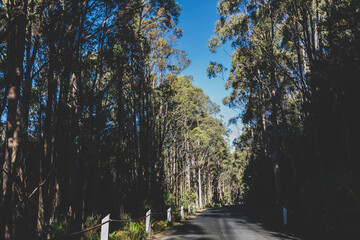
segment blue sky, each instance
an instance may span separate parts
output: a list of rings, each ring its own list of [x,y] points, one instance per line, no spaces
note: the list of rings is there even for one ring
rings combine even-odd
[[[216,8],[218,0],[178,0],[178,4],[182,5],[182,10],[180,15],[178,27],[183,28],[183,36],[178,42],[178,48],[186,51],[191,62],[190,66],[181,74],[186,75],[192,75],[194,78],[193,84],[198,87],[202,88],[205,93],[210,97],[212,101],[217,103],[221,108],[220,114],[224,116],[223,120],[227,123],[229,119],[238,115],[239,110],[233,110],[222,104],[222,99],[230,94],[231,90],[225,90],[225,83],[221,78],[213,79],[208,79],[206,72],[206,68],[210,61],[214,61],[219,62],[229,69],[231,62],[230,56],[220,49],[215,54],[211,53],[207,46],[208,39],[212,36],[215,23],[219,18]],[[230,136],[230,142],[239,135],[240,123],[239,126],[229,126],[232,130]],[[227,53],[231,54],[232,50],[228,45],[224,47]],[[227,78],[228,72],[225,76],[225,81]]]

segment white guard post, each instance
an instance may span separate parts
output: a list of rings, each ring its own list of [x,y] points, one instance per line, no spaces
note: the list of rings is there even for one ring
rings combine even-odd
[[[287,225],[287,210],[284,206],[283,208],[283,224],[286,225]]]
[[[151,210],[149,210],[146,214],[146,232],[148,232],[149,233],[149,237],[150,237],[150,224]]]
[[[188,209],[188,214],[191,214],[191,206],[189,204]]]
[[[181,219],[184,219],[184,210],[182,205],[181,208]]]
[[[169,222],[170,224],[171,220],[171,206],[167,211],[167,222]]]
[[[107,215],[107,216],[102,219],[101,223],[106,223],[102,225],[101,226],[101,236],[100,240],[108,240],[109,232],[109,226],[110,214]]]

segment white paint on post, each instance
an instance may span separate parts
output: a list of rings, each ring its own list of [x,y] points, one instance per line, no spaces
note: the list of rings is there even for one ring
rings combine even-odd
[[[189,204],[188,209],[188,214],[191,214],[191,206]]]
[[[107,215],[107,216],[102,219],[101,223],[105,223],[106,224],[101,225],[101,236],[100,240],[108,240],[109,232],[109,226],[110,214]]]
[[[184,210],[182,205],[181,208],[181,219],[184,219]]]
[[[287,210],[284,206],[283,208],[283,224],[286,225],[287,225]]]
[[[151,210],[149,210],[146,214],[146,232],[148,232],[149,233],[149,237],[150,237],[150,224]]]
[[[171,222],[171,206],[167,211],[167,222]]]

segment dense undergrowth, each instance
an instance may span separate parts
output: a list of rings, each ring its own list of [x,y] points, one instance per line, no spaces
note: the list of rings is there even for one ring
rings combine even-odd
[[[249,209],[256,215],[266,224],[280,227],[283,223],[282,214],[282,208],[285,204],[288,214],[288,226],[282,226],[282,229],[292,232],[305,239],[353,239],[354,236],[359,236],[360,232],[360,187],[359,185],[360,179],[356,177],[349,171],[341,171],[337,170],[311,178],[305,183],[299,187],[299,192],[294,197],[284,204],[277,204],[272,200],[268,198],[262,198],[262,200],[252,201],[253,194],[259,197],[260,193],[255,193],[255,190],[250,190]]]

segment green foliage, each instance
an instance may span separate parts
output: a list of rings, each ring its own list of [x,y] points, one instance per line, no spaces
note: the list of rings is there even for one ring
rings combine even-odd
[[[99,214],[97,215],[92,215],[88,216],[85,222],[85,229],[88,228],[92,227],[100,223],[101,215]],[[97,228],[84,233],[84,240],[96,240],[100,238],[100,229],[102,228]]]
[[[165,204],[166,206],[175,207],[176,205],[176,197],[175,195],[171,193],[167,193],[167,196],[165,200]]]
[[[216,48],[220,46],[219,39],[217,36],[212,36],[209,40],[207,46],[210,50],[210,51],[214,53],[216,52]],[[209,70],[207,70],[207,71],[209,75]]]
[[[114,231],[113,233],[109,234],[109,240],[133,240],[130,237],[130,235],[128,231]]]
[[[54,222],[50,228],[51,238],[52,239],[54,239],[63,237],[67,235],[69,230],[69,223],[64,220],[62,220],[58,219],[55,223]],[[45,235],[45,233],[40,233],[41,235]]]
[[[244,125],[242,136],[236,140],[237,150],[242,154],[239,174],[231,174],[233,179],[243,178],[239,183],[248,203],[260,212],[269,221],[281,222],[281,206],[289,204],[290,213],[289,222],[303,229],[308,229],[309,235],[315,234],[317,238],[348,238],[353,234],[358,235],[355,217],[359,212],[358,187],[352,184],[359,181],[360,172],[359,155],[355,143],[359,133],[359,107],[358,94],[354,89],[360,73],[359,60],[359,35],[358,20],[360,16],[360,2],[344,0],[336,1],[287,0],[283,1],[237,1],[219,0],[218,5],[219,19],[215,24],[215,36],[210,38],[208,46],[212,52],[228,41],[234,49],[231,58],[232,63],[229,76],[226,83],[226,89],[232,89],[231,94],[223,100],[224,104],[242,111],[234,121],[241,119]],[[217,77],[216,63],[210,62],[208,69],[209,77]],[[226,193],[222,200],[229,199]]]
[[[222,64],[214,62],[210,62],[210,63],[207,67],[206,71],[209,78],[214,78],[221,74],[221,76],[225,73],[223,72],[227,70]]]
[[[109,234],[109,239],[112,240],[136,240],[145,239],[147,238],[147,234],[145,231],[145,227],[143,223],[144,222],[129,222],[125,225],[124,229],[112,232],[113,233]]]
[[[91,227],[97,224],[100,213],[110,212],[115,217],[127,212],[131,216],[142,217],[146,209],[151,209],[155,212],[163,211],[167,205],[175,209],[181,204],[186,206],[200,201],[206,203],[213,201],[216,191],[211,184],[220,180],[210,175],[228,155],[229,149],[223,137],[227,134],[223,123],[216,118],[220,108],[199,88],[192,85],[192,77],[179,75],[190,63],[185,51],[176,48],[176,42],[182,35],[182,29],[176,27],[181,7],[175,0],[80,1],[24,1],[16,0],[0,6],[0,124],[0,160],[10,172],[9,178],[0,179],[1,186],[8,184],[6,196],[19,196],[14,198],[2,196],[1,209],[9,210],[3,223],[0,232],[4,231],[5,223],[15,227],[12,238],[25,239],[40,232],[42,237],[50,232],[56,235],[79,231],[83,226]],[[125,231],[111,234],[111,238],[142,238],[143,225],[126,225]],[[99,229],[84,234],[83,239],[98,239]],[[221,64],[215,64],[214,70],[218,75],[226,70]],[[14,101],[8,101],[7,95],[13,87],[17,96],[11,96]],[[7,147],[11,139],[18,141],[14,149]],[[220,42],[214,37],[213,48],[218,47]],[[62,223],[59,216],[66,216],[66,222]],[[238,18],[232,24],[239,25]],[[54,229],[48,227],[54,223]]]
[[[167,230],[167,228],[168,224],[167,224],[166,220],[162,221],[158,221],[153,223],[152,226],[152,230],[155,232],[163,232],[163,231]]]
[[[126,225],[125,229],[129,234],[130,239],[141,239],[146,238],[146,235],[144,223],[138,222],[130,222]]]
[[[190,76],[178,76],[168,75],[166,82],[171,85],[173,96],[170,98],[172,115],[170,125],[171,132],[166,137],[165,141],[168,148],[164,149],[166,181],[169,192],[167,196],[167,205],[172,207],[173,209],[194,204],[200,200],[200,185],[201,187],[202,203],[206,199],[205,205],[217,199],[217,191],[213,185],[219,181],[218,175],[210,174],[214,171],[220,171],[219,163],[228,157],[229,151],[228,146],[224,138],[227,134],[224,124],[216,116],[219,112],[219,106],[211,101],[207,95],[199,88],[192,85]],[[225,71],[221,65],[217,65],[217,71]],[[174,219],[179,220],[179,215],[177,212]],[[201,183],[199,184],[198,177],[199,170]]]

